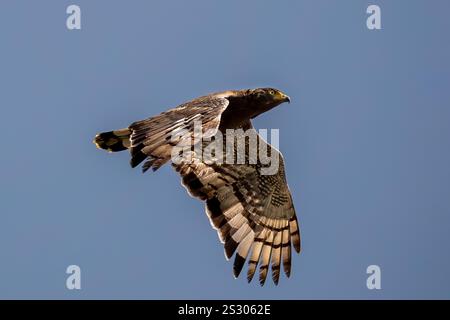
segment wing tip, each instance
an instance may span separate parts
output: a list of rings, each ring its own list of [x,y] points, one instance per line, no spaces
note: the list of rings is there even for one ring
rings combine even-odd
[[[239,254],[237,253],[235,257],[235,260],[233,266],[233,274],[235,278],[238,278],[242,270],[245,263],[246,259]]]

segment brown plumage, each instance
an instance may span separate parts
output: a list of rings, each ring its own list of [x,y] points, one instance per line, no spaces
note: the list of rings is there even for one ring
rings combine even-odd
[[[291,243],[296,252],[300,252],[300,234],[291,195],[285,177],[284,162],[280,152],[263,140],[259,140],[257,148],[267,148],[268,154],[275,153],[280,159],[276,173],[269,175],[262,174],[262,170],[266,165],[258,160],[254,163],[246,147],[245,161],[240,164],[215,161],[207,161],[201,157],[196,149],[190,151],[191,159],[172,161],[172,165],[182,178],[182,183],[191,195],[205,201],[205,208],[212,226],[217,230],[219,238],[224,245],[226,259],[235,255],[233,270],[234,276],[238,277],[248,257],[247,280],[251,281],[259,263],[259,281],[262,286],[265,282],[269,267],[272,271],[272,279],[276,285],[279,280],[281,264],[287,277],[291,274]],[[203,138],[214,138],[217,132],[225,134],[227,129],[242,129],[257,135],[250,120],[260,114],[271,109],[284,102],[289,102],[289,97],[278,90],[270,88],[254,89],[222,92],[198,98],[150,118],[132,123],[128,128],[98,134],[93,141],[97,147],[113,152],[129,149],[131,154],[130,165],[135,167],[144,161],[142,168],[144,172],[151,168],[153,172],[171,160],[173,148],[178,145],[195,141],[199,133],[194,130],[194,121],[201,121]],[[243,139],[248,147],[248,138],[237,135],[235,139]],[[205,150],[207,143],[203,140],[200,150]],[[236,152],[237,141],[232,151]]]

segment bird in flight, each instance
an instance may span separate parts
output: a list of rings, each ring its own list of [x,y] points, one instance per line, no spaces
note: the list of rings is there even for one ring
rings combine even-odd
[[[291,272],[291,244],[298,254],[300,250],[300,237],[298,223],[290,191],[287,184],[283,159],[279,151],[261,138],[252,126],[251,119],[285,102],[290,102],[290,98],[279,90],[271,88],[257,88],[259,89],[233,90],[216,93],[197,98],[150,118],[132,123],[126,128],[97,134],[94,141],[98,148],[113,152],[129,150],[131,157],[130,163],[133,168],[144,162],[142,167],[143,173],[151,168],[155,171],[169,161],[182,178],[182,183],[190,195],[204,201],[206,213],[213,227],[217,230],[220,241],[224,244],[225,255],[228,260],[235,254],[233,273],[237,279],[248,257],[247,281],[251,281],[259,263],[259,283],[264,286],[270,264],[274,283],[278,285],[281,263],[287,278]],[[231,145],[232,161],[217,161],[218,156],[206,159],[201,154],[208,142],[197,140],[200,134],[212,141],[219,133],[224,135],[231,129],[238,130],[241,134],[236,134]],[[277,156],[276,171],[269,174],[263,172],[268,167],[267,162],[253,158],[249,136],[241,133],[245,130],[254,134],[258,137],[257,149],[265,148],[270,156]],[[243,161],[235,161],[239,143],[235,141],[243,137],[245,142]],[[179,146],[189,151],[189,157],[182,158],[174,156],[174,150]],[[195,128],[196,123],[201,123],[200,133]],[[201,145],[200,151],[194,147]]]

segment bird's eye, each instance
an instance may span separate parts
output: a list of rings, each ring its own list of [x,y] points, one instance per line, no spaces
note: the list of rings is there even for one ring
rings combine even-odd
[[[272,95],[276,94],[275,93],[273,90],[269,90],[269,94]]]

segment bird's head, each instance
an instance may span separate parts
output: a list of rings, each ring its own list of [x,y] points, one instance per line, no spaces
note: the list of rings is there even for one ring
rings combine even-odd
[[[279,90],[272,88],[260,88],[256,89],[252,89],[248,91],[248,97],[259,107],[266,111],[275,107],[282,103],[286,102],[290,103],[290,98],[286,94]]]

